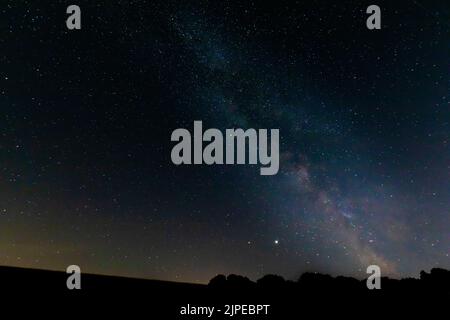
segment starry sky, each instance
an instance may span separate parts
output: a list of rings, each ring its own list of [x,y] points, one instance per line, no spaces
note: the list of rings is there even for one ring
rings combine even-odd
[[[272,272],[293,280],[306,270],[362,277],[368,265],[378,264],[383,274],[395,277],[418,276],[420,270],[435,267],[450,268],[450,6],[447,1],[318,1],[275,2],[183,1],[51,1],[2,1],[0,17],[0,265],[62,270],[71,264],[79,265],[84,272],[189,282],[206,282],[218,273],[236,273],[255,279]],[[275,128],[280,130],[280,171],[275,176],[260,176],[259,165],[174,165],[171,161],[171,132],[178,128],[193,129],[193,120],[203,120],[203,128]],[[66,7],[72,3],[81,6],[82,30],[69,32],[66,27]],[[366,27],[366,7],[375,3],[382,8],[382,30],[369,31]]]

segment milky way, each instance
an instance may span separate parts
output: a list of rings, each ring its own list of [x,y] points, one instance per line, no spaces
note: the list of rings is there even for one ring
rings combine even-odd
[[[450,45],[449,6],[444,3],[377,3],[383,11],[382,30],[370,31],[365,26],[367,4],[355,1],[260,5],[146,3],[142,1],[116,3],[79,1],[84,20],[82,30],[74,32],[65,29],[65,4],[57,1],[36,4],[11,2],[1,10],[0,67],[2,122],[0,141],[1,168],[0,264],[64,270],[71,263],[89,272],[184,281],[206,282],[217,273],[239,273],[254,279],[271,272],[293,280],[306,270],[364,277],[367,266],[377,263],[385,276],[417,276],[420,270],[435,267],[450,268],[450,111]],[[275,128],[280,130],[280,172],[274,176],[261,176],[255,165],[221,166],[174,166],[170,160],[172,130],[191,126],[195,120],[201,120],[206,128]]]

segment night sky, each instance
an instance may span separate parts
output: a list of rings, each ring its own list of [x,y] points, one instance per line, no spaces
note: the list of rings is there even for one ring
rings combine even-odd
[[[367,265],[378,264],[383,275],[397,277],[418,276],[420,270],[435,267],[450,268],[450,4],[446,1],[308,1],[262,3],[217,1],[176,2],[162,1],[1,1],[0,19],[0,265],[62,270],[74,263],[85,272],[190,282],[206,282],[217,274],[237,273],[255,279],[272,272],[293,280],[306,271],[365,277]],[[170,140],[172,131],[180,127],[193,131],[193,120],[203,120],[203,128],[275,128],[280,130],[280,170],[276,176],[260,176],[259,165],[173,165],[170,156],[175,143]],[[82,30],[69,32],[66,27],[66,7],[72,3],[82,7]],[[366,29],[366,8],[373,3],[382,7],[382,30]]]

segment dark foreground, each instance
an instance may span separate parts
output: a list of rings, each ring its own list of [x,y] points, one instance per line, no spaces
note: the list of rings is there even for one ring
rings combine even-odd
[[[67,315],[90,319],[95,317],[101,319],[112,316],[129,319],[285,319],[316,318],[322,316],[340,316],[363,319],[367,317],[387,318],[395,314],[400,316],[415,315],[419,312],[428,312],[430,320],[435,317],[430,314],[438,311],[443,319],[449,317],[450,295],[450,271],[442,269],[432,269],[430,273],[420,272],[420,279],[407,279],[397,280],[381,278],[381,290],[368,290],[365,281],[344,277],[332,277],[325,275],[310,273],[304,274],[297,282],[287,281],[277,276],[266,276],[255,283],[241,276],[231,275],[227,277],[218,276],[211,280],[209,285],[201,285],[149,280],[82,274],[81,279],[81,290],[67,290],[66,283],[68,274],[61,272],[4,267],[0,267],[0,286],[2,290],[2,308],[5,312],[10,308],[18,315],[25,313],[35,316],[55,316],[61,318]],[[207,307],[214,310],[211,314],[207,313]],[[21,307],[17,308],[13,302],[18,302]]]

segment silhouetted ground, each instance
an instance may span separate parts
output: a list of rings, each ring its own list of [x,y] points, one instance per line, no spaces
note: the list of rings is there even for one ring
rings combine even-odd
[[[122,315],[127,319],[144,318],[151,319],[208,319],[208,315],[180,315],[183,306],[214,306],[216,311],[210,319],[290,319],[311,314],[315,316],[340,316],[364,318],[368,316],[385,317],[395,314],[402,316],[415,314],[421,310],[431,312],[441,309],[445,312],[443,319],[449,317],[450,291],[450,271],[442,269],[433,269],[428,273],[421,271],[419,280],[413,278],[397,280],[382,277],[380,290],[367,290],[365,279],[361,281],[347,277],[332,277],[328,275],[309,273],[303,274],[298,281],[286,281],[281,277],[269,274],[255,282],[239,275],[217,276],[207,285],[202,285],[84,274],[81,279],[82,290],[68,290],[66,286],[67,274],[63,272],[48,271],[7,267],[0,267],[0,286],[5,298],[1,300],[3,309],[10,307],[8,300],[20,301],[21,306],[14,311],[34,314],[58,314],[63,307],[61,315],[67,314],[90,318]],[[269,305],[267,314],[230,316],[224,315],[226,304],[244,304]]]

